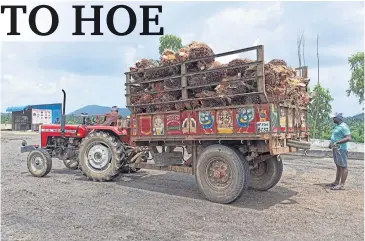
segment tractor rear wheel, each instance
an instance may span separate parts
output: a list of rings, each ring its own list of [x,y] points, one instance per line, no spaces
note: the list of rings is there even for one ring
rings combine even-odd
[[[119,139],[106,132],[99,131],[95,131],[90,133],[82,142],[80,146],[79,155],[79,166],[84,175],[90,180],[103,182],[104,181],[109,181],[113,179],[119,175],[120,171],[124,164],[123,162],[124,157],[123,155],[124,151],[124,147]]]
[[[30,152],[27,158],[27,166],[29,171],[33,176],[38,177],[43,177],[45,176],[51,171],[52,167],[52,159],[50,155],[46,150],[42,149],[37,149]]]

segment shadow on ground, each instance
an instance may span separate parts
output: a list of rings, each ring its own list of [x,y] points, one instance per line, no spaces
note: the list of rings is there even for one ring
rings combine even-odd
[[[201,200],[205,200],[209,202],[200,192],[196,184],[194,176],[185,174],[170,172],[154,172],[141,170],[137,173],[131,174],[123,174],[110,183],[109,181],[110,186],[114,184],[137,189],[151,191],[171,195]],[[265,210],[277,204],[284,205],[296,204],[296,202],[290,199],[298,193],[285,187],[280,186],[280,184],[270,190],[263,192],[251,190],[250,189],[243,193],[241,197],[229,205],[236,207],[253,209],[256,210]],[[87,181],[86,177],[81,174],[80,172],[67,169],[53,169],[52,172],[59,174],[73,174],[78,177],[76,180],[81,181]]]

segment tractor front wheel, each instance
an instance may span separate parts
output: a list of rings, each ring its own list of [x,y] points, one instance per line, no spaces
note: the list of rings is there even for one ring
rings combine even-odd
[[[29,171],[33,176],[38,177],[43,177],[45,176],[51,171],[52,167],[52,159],[50,155],[46,150],[42,149],[37,149],[30,152],[27,158],[27,166]]]
[[[106,132],[97,131],[89,134],[82,142],[80,146],[79,155],[79,167],[85,176],[89,179],[95,181],[109,181],[113,179],[119,175],[122,167],[124,166],[123,159],[124,147],[119,139]]]

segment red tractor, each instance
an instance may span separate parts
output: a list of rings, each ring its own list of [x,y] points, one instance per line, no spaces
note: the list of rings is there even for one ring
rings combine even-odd
[[[33,176],[40,177],[46,176],[50,171],[52,167],[52,158],[57,158],[63,161],[66,166],[71,169],[80,169],[86,177],[95,181],[106,181],[111,180],[116,177],[119,173],[128,171],[133,172],[139,170],[132,167],[134,162],[146,162],[149,152],[140,148],[130,145],[130,130],[128,126],[123,127],[117,126],[117,116],[112,124],[107,126],[87,122],[87,116],[83,116],[83,124],[77,125],[66,125],[65,107],[66,97],[66,93],[63,89],[63,106],[61,124],[50,124],[39,126],[40,140],[40,145],[27,145],[26,141],[22,141],[21,152],[29,152],[27,159],[27,163],[28,169]]]

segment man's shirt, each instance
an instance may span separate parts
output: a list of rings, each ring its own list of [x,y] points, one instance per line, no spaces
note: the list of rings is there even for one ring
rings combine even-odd
[[[351,134],[350,130],[347,124],[343,122],[340,124],[335,126],[332,131],[331,142],[332,143],[339,141],[345,138],[346,136]],[[346,150],[348,149],[348,147],[347,143],[341,143],[343,144],[339,144],[340,148]]]

